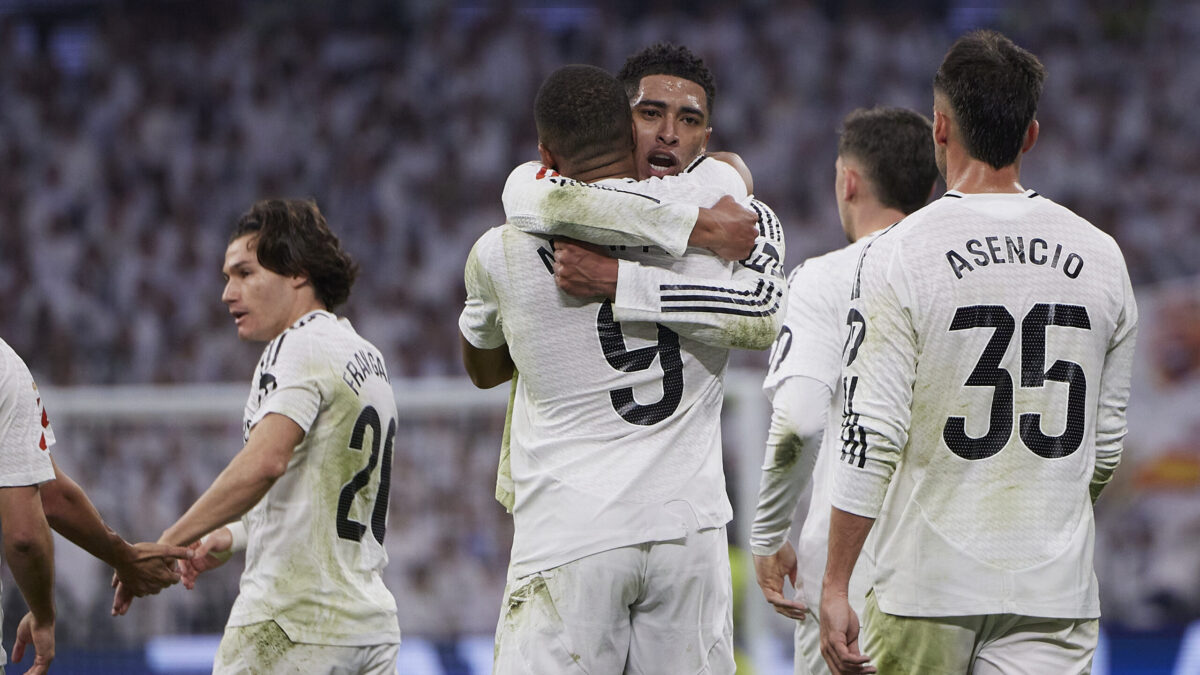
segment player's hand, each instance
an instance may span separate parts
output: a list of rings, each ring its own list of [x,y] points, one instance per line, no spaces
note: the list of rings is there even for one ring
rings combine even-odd
[[[784,592],[784,578],[789,579],[793,588],[799,590],[797,557],[795,551],[790,543],[786,542],[775,554],[767,556],[753,556],[757,581],[765,598],[774,608],[776,612],[792,619],[804,621],[807,611],[806,605],[799,599],[788,599]]]
[[[738,261],[746,259],[753,251],[758,232],[756,214],[740,205],[733,197],[726,195],[710,208],[701,208],[689,244],[707,248],[723,259],[729,261]]]
[[[570,295],[580,298],[615,298],[618,267],[617,260],[608,256],[602,247],[582,242],[566,239],[554,239],[552,243],[554,250],[553,270],[557,286]]]
[[[154,594],[179,581],[180,575],[175,563],[177,559],[186,560],[194,554],[187,547],[166,545],[167,544],[143,542],[130,546],[127,559],[115,567],[115,575],[131,594],[137,597]]]
[[[114,589],[114,597],[111,612],[111,616],[123,616],[129,609],[135,596],[130,589],[121,582],[115,572],[112,578],[111,585]]]
[[[44,623],[38,622],[31,612],[23,617],[19,624],[11,655],[11,662],[18,662],[22,659],[27,645],[33,644],[35,652],[33,663],[26,673],[36,675],[40,675],[48,672],[49,667],[55,656],[55,647],[54,622]]]
[[[183,584],[188,590],[194,589],[196,580],[200,573],[216,568],[228,561],[232,555],[231,549],[233,542],[232,535],[228,527],[221,527],[199,541],[195,542],[190,546],[194,555],[190,558],[180,560],[179,565],[181,571]]]
[[[860,625],[857,617],[844,593],[838,593],[827,588],[823,590],[820,606],[820,649],[823,657],[832,672],[839,675],[846,674],[875,673],[877,669],[869,663],[869,657],[860,652],[858,642]]]

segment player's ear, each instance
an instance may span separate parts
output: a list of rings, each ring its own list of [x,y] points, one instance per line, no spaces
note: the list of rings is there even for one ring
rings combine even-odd
[[[852,201],[855,197],[859,188],[860,177],[856,169],[843,164],[842,178],[843,182],[842,191],[843,199],[847,202]]]
[[[545,166],[551,169],[557,170],[556,161],[551,152],[544,144],[539,141],[538,146],[538,150],[541,163]]]
[[[933,138],[935,145],[947,145],[950,131],[950,121],[945,113],[935,110],[934,113],[933,134]]]
[[[1039,124],[1035,118],[1031,123],[1027,129],[1025,138],[1021,150],[1022,153],[1028,152],[1035,144],[1039,135]]]

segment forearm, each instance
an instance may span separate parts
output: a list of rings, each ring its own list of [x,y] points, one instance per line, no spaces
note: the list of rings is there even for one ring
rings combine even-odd
[[[104,523],[98,511],[79,485],[55,466],[56,479],[42,486],[41,493],[45,515],[50,527],[71,542],[112,567],[117,567],[130,557],[132,550],[126,541]]]
[[[188,545],[215,529],[240,518],[264,497],[277,478],[255,466],[240,454],[218,475],[214,482],[188,510],[160,536],[160,542],[176,545]]]
[[[828,555],[825,575],[823,581],[823,593],[830,593],[844,597],[848,595],[849,580],[868,534],[875,521],[871,518],[861,516],[833,507],[831,512]]]
[[[732,275],[722,278],[693,276],[623,260],[619,264],[616,298],[613,307],[615,321],[643,321],[660,323],[688,338],[716,347],[762,350],[770,347],[782,326],[785,310],[786,282],[782,277],[758,272],[735,264]]]
[[[773,399],[774,410],[769,431],[757,506],[751,532],[751,546],[753,554],[762,556],[774,554],[785,543],[795,509],[801,495],[810,482],[821,444],[831,393],[824,383],[810,377],[790,377],[779,386]]]
[[[20,590],[35,618],[41,622],[53,622],[55,618],[53,598],[54,575],[53,552],[53,541],[42,510],[37,486],[0,488],[0,529],[3,535],[4,557]]]
[[[509,224],[526,233],[571,238],[603,245],[657,245],[675,256],[683,255],[698,215],[698,206],[664,201],[633,192],[584,183],[560,176],[532,162],[516,168],[508,178],[501,198]]]

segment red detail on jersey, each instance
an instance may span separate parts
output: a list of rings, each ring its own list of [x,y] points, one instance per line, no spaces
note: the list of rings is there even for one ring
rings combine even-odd
[[[43,428],[49,427],[49,423],[48,416],[44,408],[43,407],[42,414],[42,421],[41,421]]]
[[[39,442],[40,449],[44,451],[47,450],[47,445],[46,441],[45,434],[43,433]]]
[[[540,180],[546,177],[548,173],[552,177],[556,177],[560,175],[557,171],[549,169],[543,165],[539,170],[535,177],[536,180]]]

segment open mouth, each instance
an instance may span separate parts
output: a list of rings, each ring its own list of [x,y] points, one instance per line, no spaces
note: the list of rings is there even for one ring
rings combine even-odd
[[[235,320],[235,324],[240,324],[241,320],[248,314],[244,311],[230,311],[231,314]]]
[[[655,176],[660,176],[670,175],[676,172],[679,163],[675,156],[669,153],[660,151],[650,152],[647,158],[647,162],[651,173]]]

